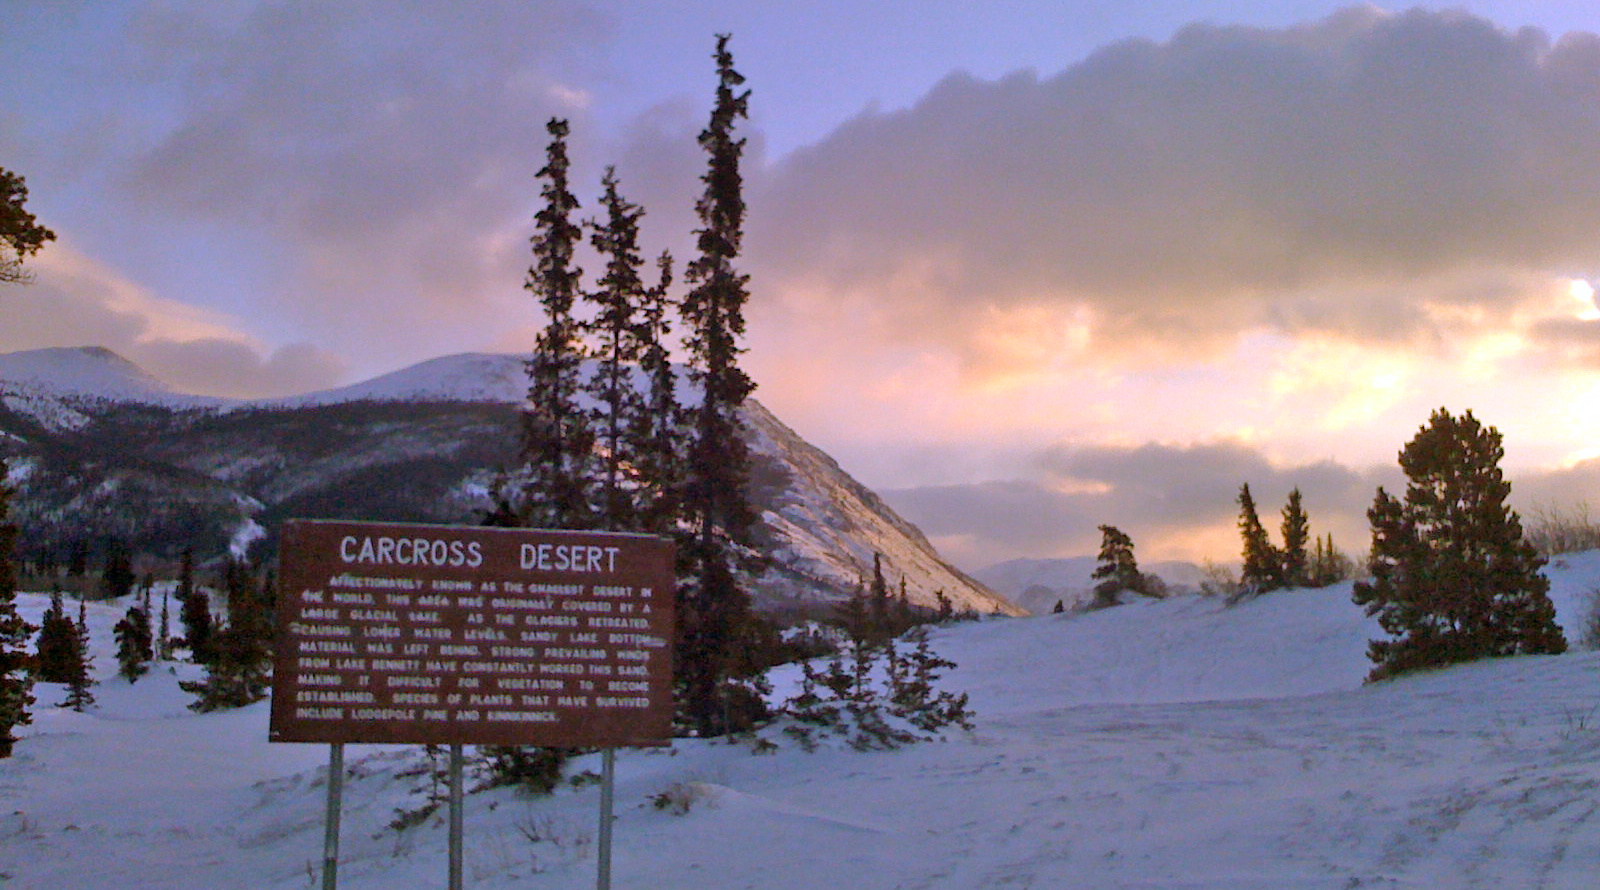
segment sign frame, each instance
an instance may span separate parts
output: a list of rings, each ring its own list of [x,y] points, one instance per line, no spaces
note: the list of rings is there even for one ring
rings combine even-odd
[[[522,745],[605,748],[669,744],[672,737],[672,656],[675,586],[674,544],[664,537],[625,533],[303,519],[284,522],[280,547],[279,594],[269,740],[282,742]]]

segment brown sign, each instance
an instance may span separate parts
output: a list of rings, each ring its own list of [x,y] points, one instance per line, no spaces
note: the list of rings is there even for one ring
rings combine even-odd
[[[644,535],[291,519],[284,527],[281,546],[277,638],[269,737],[272,741],[532,745],[559,747],[607,747],[665,742],[671,738],[674,557],[670,540]]]

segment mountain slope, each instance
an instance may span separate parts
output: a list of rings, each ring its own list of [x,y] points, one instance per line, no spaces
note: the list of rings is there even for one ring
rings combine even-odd
[[[187,545],[209,555],[273,529],[288,516],[475,524],[489,509],[486,494],[498,474],[513,466],[526,379],[516,356],[471,354],[436,359],[352,386],[293,398],[249,402],[195,398],[174,392],[108,350],[41,350],[0,356],[0,450],[13,462],[14,514],[27,531],[23,554],[30,559],[62,559],[80,543],[120,538],[141,552],[171,556]],[[945,563],[917,530],[754,401],[746,412],[754,466],[753,497],[762,516],[756,539],[772,562],[755,584],[758,607],[800,607],[841,600],[871,568],[874,552],[883,554],[892,583],[904,577],[912,601],[931,606],[940,590],[959,608],[1013,614],[1016,607]]]

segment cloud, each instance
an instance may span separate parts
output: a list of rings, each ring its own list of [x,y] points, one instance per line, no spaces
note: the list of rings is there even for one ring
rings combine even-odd
[[[1099,524],[1114,525],[1134,538],[1141,558],[1235,561],[1240,546],[1236,526],[1240,485],[1249,484],[1263,522],[1276,533],[1280,509],[1292,488],[1300,489],[1315,535],[1333,534],[1338,547],[1354,555],[1366,551],[1368,535],[1365,515],[1378,485],[1404,486],[1398,469],[1357,470],[1329,460],[1281,467],[1255,449],[1232,441],[1189,446],[1150,444],[1135,446],[1058,446],[1039,452],[1033,478],[948,486],[927,486],[886,492],[887,502],[924,530],[956,563],[974,569],[1010,558],[1091,555],[1099,548]]]
[[[1226,351],[1244,331],[1315,333],[1390,344],[1439,342],[1466,326],[1479,331],[1518,306],[1523,293],[1472,284],[1537,273],[1549,277],[1600,268],[1600,36],[1574,33],[1553,42],[1536,30],[1508,31],[1460,12],[1390,14],[1367,6],[1284,31],[1195,24],[1162,44],[1136,40],[1115,44],[1052,77],[1022,71],[992,83],[955,73],[906,110],[864,113],[771,169],[753,198],[752,253],[788,298],[861,305],[861,324],[943,343],[983,373],[1005,366],[1017,352],[1005,324],[1078,332],[1055,347],[1098,362],[1193,361]]]
[[[446,351],[483,338],[485,320],[527,308],[520,286],[550,116],[574,118],[573,156],[587,157],[589,81],[598,75],[597,52],[611,37],[608,21],[574,2],[296,2],[284,0],[217,7],[208,3],[163,4],[143,9],[128,26],[128,58],[111,60],[169,95],[167,128],[127,162],[119,181],[124,196],[171,220],[217,226],[233,241],[262,244],[253,300],[275,302],[328,344],[376,353],[391,349]]]
[[[182,392],[233,397],[262,397],[293,394],[336,385],[347,372],[344,360],[321,348],[299,342],[269,350],[227,317],[156,296],[107,267],[78,253],[70,243],[57,243],[29,265],[38,275],[33,285],[0,288],[0,303],[7,321],[0,329],[0,352],[59,346],[105,346]]]

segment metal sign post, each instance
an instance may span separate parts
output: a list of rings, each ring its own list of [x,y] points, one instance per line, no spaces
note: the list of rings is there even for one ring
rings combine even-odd
[[[607,748],[602,751],[602,775],[597,864],[597,890],[611,890],[611,866],[615,764],[615,749]]]
[[[449,751],[449,835],[448,890],[462,890],[463,856],[463,795],[462,784],[463,762],[463,745],[452,744]]]
[[[322,877],[322,890],[336,890],[343,779],[343,742],[330,744],[329,763],[327,781],[327,805],[325,823],[325,844]]]

